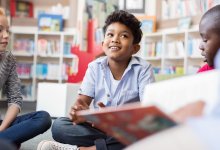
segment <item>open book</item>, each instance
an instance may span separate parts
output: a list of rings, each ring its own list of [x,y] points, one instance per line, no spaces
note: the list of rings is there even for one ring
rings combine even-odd
[[[102,109],[104,108],[97,110],[90,110],[82,111],[78,112],[78,115],[93,123],[94,123],[95,127],[101,130],[107,134],[114,137],[124,144],[127,145],[131,144],[141,139],[154,133],[171,127],[176,125],[176,123],[168,116],[155,106],[142,106],[139,104],[134,103],[136,104],[129,104],[119,107],[109,107]]]

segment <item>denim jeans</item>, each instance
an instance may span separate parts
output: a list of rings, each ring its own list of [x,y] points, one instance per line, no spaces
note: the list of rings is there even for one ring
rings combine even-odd
[[[112,137],[106,135],[106,134],[99,130],[93,127],[89,124],[88,123],[84,123],[76,125],[72,125],[74,124],[67,118],[59,118],[55,120],[52,126],[52,135],[55,141],[66,144],[68,144],[80,146],[85,146],[85,147],[89,146],[93,146],[95,145],[97,150],[120,150],[124,148],[125,146]]]
[[[16,147],[11,143],[6,140],[1,139],[0,141],[0,145],[2,150],[16,150]]]
[[[34,112],[19,116],[14,120],[8,128],[3,131],[0,132],[0,139],[5,139],[17,145],[19,145],[23,142],[28,140],[40,134],[41,134],[50,128],[51,124],[51,120],[50,116],[47,112],[43,111],[37,111],[39,112]],[[2,120],[0,120],[0,125],[2,122]]]

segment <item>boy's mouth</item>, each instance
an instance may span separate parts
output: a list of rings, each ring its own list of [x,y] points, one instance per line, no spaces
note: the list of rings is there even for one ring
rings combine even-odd
[[[121,47],[117,46],[109,46],[109,49],[112,51],[116,51],[121,49]]]

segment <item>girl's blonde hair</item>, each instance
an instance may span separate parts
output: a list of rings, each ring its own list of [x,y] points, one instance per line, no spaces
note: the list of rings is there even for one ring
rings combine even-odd
[[[0,16],[5,16],[5,12],[4,8],[0,7]]]

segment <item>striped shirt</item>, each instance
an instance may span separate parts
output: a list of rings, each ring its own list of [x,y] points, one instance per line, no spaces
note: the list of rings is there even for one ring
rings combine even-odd
[[[16,105],[21,109],[22,103],[21,88],[20,78],[19,80],[18,75],[16,71],[16,62],[15,58],[10,51],[6,51],[2,53],[0,53],[0,90],[3,90],[7,97],[8,106],[9,105],[15,104]]]

